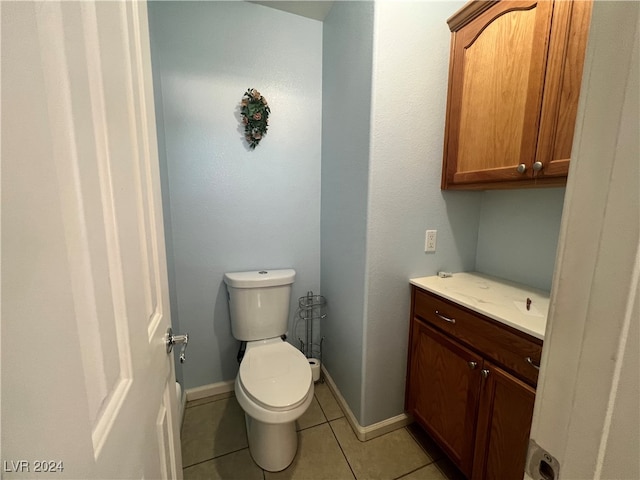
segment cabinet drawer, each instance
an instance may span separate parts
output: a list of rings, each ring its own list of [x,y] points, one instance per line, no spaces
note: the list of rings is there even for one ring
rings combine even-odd
[[[527,357],[536,365],[540,364],[542,345],[541,341],[530,336],[475,313],[414,287],[414,315],[420,319],[451,335],[486,357],[491,359],[531,384],[536,385],[539,371],[527,361]]]

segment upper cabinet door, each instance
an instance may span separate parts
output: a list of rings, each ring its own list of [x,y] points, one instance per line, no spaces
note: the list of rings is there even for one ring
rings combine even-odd
[[[545,87],[540,122],[536,160],[540,168],[533,172],[538,179],[567,176],[575,128],[589,26],[591,21],[592,1],[559,1],[554,3],[553,21],[546,72]]]
[[[452,37],[442,188],[504,188],[529,184],[561,184],[565,182],[577,107],[588,19],[572,23],[574,2],[530,1],[471,2],[448,20]],[[548,162],[559,154],[566,163],[553,165]],[[577,77],[574,70],[577,62],[580,68]],[[563,108],[574,112],[563,116]],[[548,177],[542,178],[543,173],[549,173]]]

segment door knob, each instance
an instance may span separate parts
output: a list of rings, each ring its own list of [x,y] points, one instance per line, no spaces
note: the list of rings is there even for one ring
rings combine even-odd
[[[477,362],[473,361],[467,361],[469,368],[473,370],[474,369],[478,366]]]
[[[189,336],[188,334],[180,335],[174,335],[171,327],[168,327],[166,334],[166,341],[165,339],[167,355],[171,353],[174,345],[182,345],[179,357],[181,363],[184,363],[186,360],[185,352],[188,344]]]
[[[522,163],[517,166],[517,172],[521,174],[524,174],[526,170],[526,165],[523,163]]]
[[[481,375],[485,380],[489,375],[490,371],[487,369],[482,369],[481,371]]]
[[[536,161],[533,165],[532,167],[535,172],[539,172],[543,168],[543,164],[542,162]]]

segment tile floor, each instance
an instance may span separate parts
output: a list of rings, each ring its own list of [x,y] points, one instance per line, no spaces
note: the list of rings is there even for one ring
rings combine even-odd
[[[313,402],[307,411],[297,422],[299,441],[298,451],[292,464],[283,471],[275,473],[261,470],[253,461],[249,453],[244,422],[244,414],[232,393],[225,394],[189,402],[186,407],[182,429],[182,448],[185,479],[196,479],[281,480],[288,479],[311,480],[321,479],[334,480],[348,479],[365,480],[383,479],[424,480],[463,480],[462,476],[425,434],[415,425],[401,428],[366,442],[360,442],[353,432],[331,391],[325,383],[316,383]]]

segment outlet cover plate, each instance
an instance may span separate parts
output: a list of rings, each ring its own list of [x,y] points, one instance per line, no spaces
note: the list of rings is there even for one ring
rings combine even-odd
[[[425,235],[425,252],[429,253],[434,252],[436,251],[437,231],[438,230],[426,230]]]

